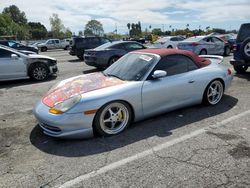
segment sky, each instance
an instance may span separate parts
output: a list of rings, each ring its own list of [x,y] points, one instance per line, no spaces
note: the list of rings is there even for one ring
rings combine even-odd
[[[105,33],[114,31],[117,26],[117,33],[124,34],[128,33],[127,23],[136,23],[140,20],[143,31],[151,25],[154,28],[160,28],[165,31],[173,28],[176,29],[184,29],[188,23],[190,29],[199,29],[197,28],[205,29],[208,25],[212,28],[222,28],[227,30],[238,29],[242,23],[250,22],[250,0],[182,0],[0,0],[0,12],[4,8],[14,4],[18,6],[20,10],[25,12],[28,21],[33,22],[40,22],[45,25],[48,30],[50,30],[49,18],[53,13],[57,13],[62,21],[65,27],[70,28],[70,30],[76,34],[80,31],[84,30],[85,24],[92,19],[96,19],[102,23]]]

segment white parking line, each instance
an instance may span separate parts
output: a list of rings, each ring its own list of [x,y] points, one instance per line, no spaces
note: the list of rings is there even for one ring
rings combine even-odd
[[[162,144],[156,146],[150,149],[146,150],[142,152],[116,162],[110,164],[99,169],[95,171],[93,171],[87,174],[84,174],[64,183],[64,184],[55,187],[63,188],[72,187],[77,184],[85,180],[87,180],[94,177],[107,172],[113,170],[126,164],[153,154],[154,152],[162,150],[174,145],[182,142],[191,138],[199,135],[206,132],[210,127],[213,128],[222,126],[228,124],[228,123],[238,119],[249,114],[250,114],[250,110],[244,112],[237,115],[233,116],[218,123],[208,126],[205,127],[192,132],[192,133],[184,135],[180,137],[166,142]]]

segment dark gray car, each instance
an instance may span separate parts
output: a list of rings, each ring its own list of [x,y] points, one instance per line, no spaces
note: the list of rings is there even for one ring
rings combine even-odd
[[[136,50],[145,49],[146,47],[141,44],[137,42],[131,41],[116,41],[118,42],[113,42],[104,44],[96,48],[90,50],[86,50],[84,54],[84,60],[87,65],[93,66],[99,68],[105,68],[111,65],[112,64],[121,57],[127,53]]]

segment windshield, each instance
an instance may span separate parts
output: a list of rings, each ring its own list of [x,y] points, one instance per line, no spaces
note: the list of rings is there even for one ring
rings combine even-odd
[[[130,53],[124,56],[116,62],[103,72],[105,75],[109,76],[113,76],[123,80],[132,81],[137,81],[141,80],[153,65],[156,58],[156,56],[149,54],[134,53]]]
[[[201,36],[197,36],[195,37],[191,37],[187,39],[183,40],[185,41],[190,42],[197,42],[203,39],[205,37]]]

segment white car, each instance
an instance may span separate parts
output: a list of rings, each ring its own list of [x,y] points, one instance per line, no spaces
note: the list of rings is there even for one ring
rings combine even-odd
[[[184,38],[180,36],[166,36],[168,37],[164,37],[159,39],[151,46],[148,48],[176,48],[179,42],[184,40],[186,38]]]
[[[46,56],[29,53],[26,50],[26,53],[21,52],[11,48],[0,45],[0,81],[13,80],[31,78],[35,80],[41,81],[47,79],[50,75],[54,74],[58,71],[57,66],[57,60],[53,58]]]

